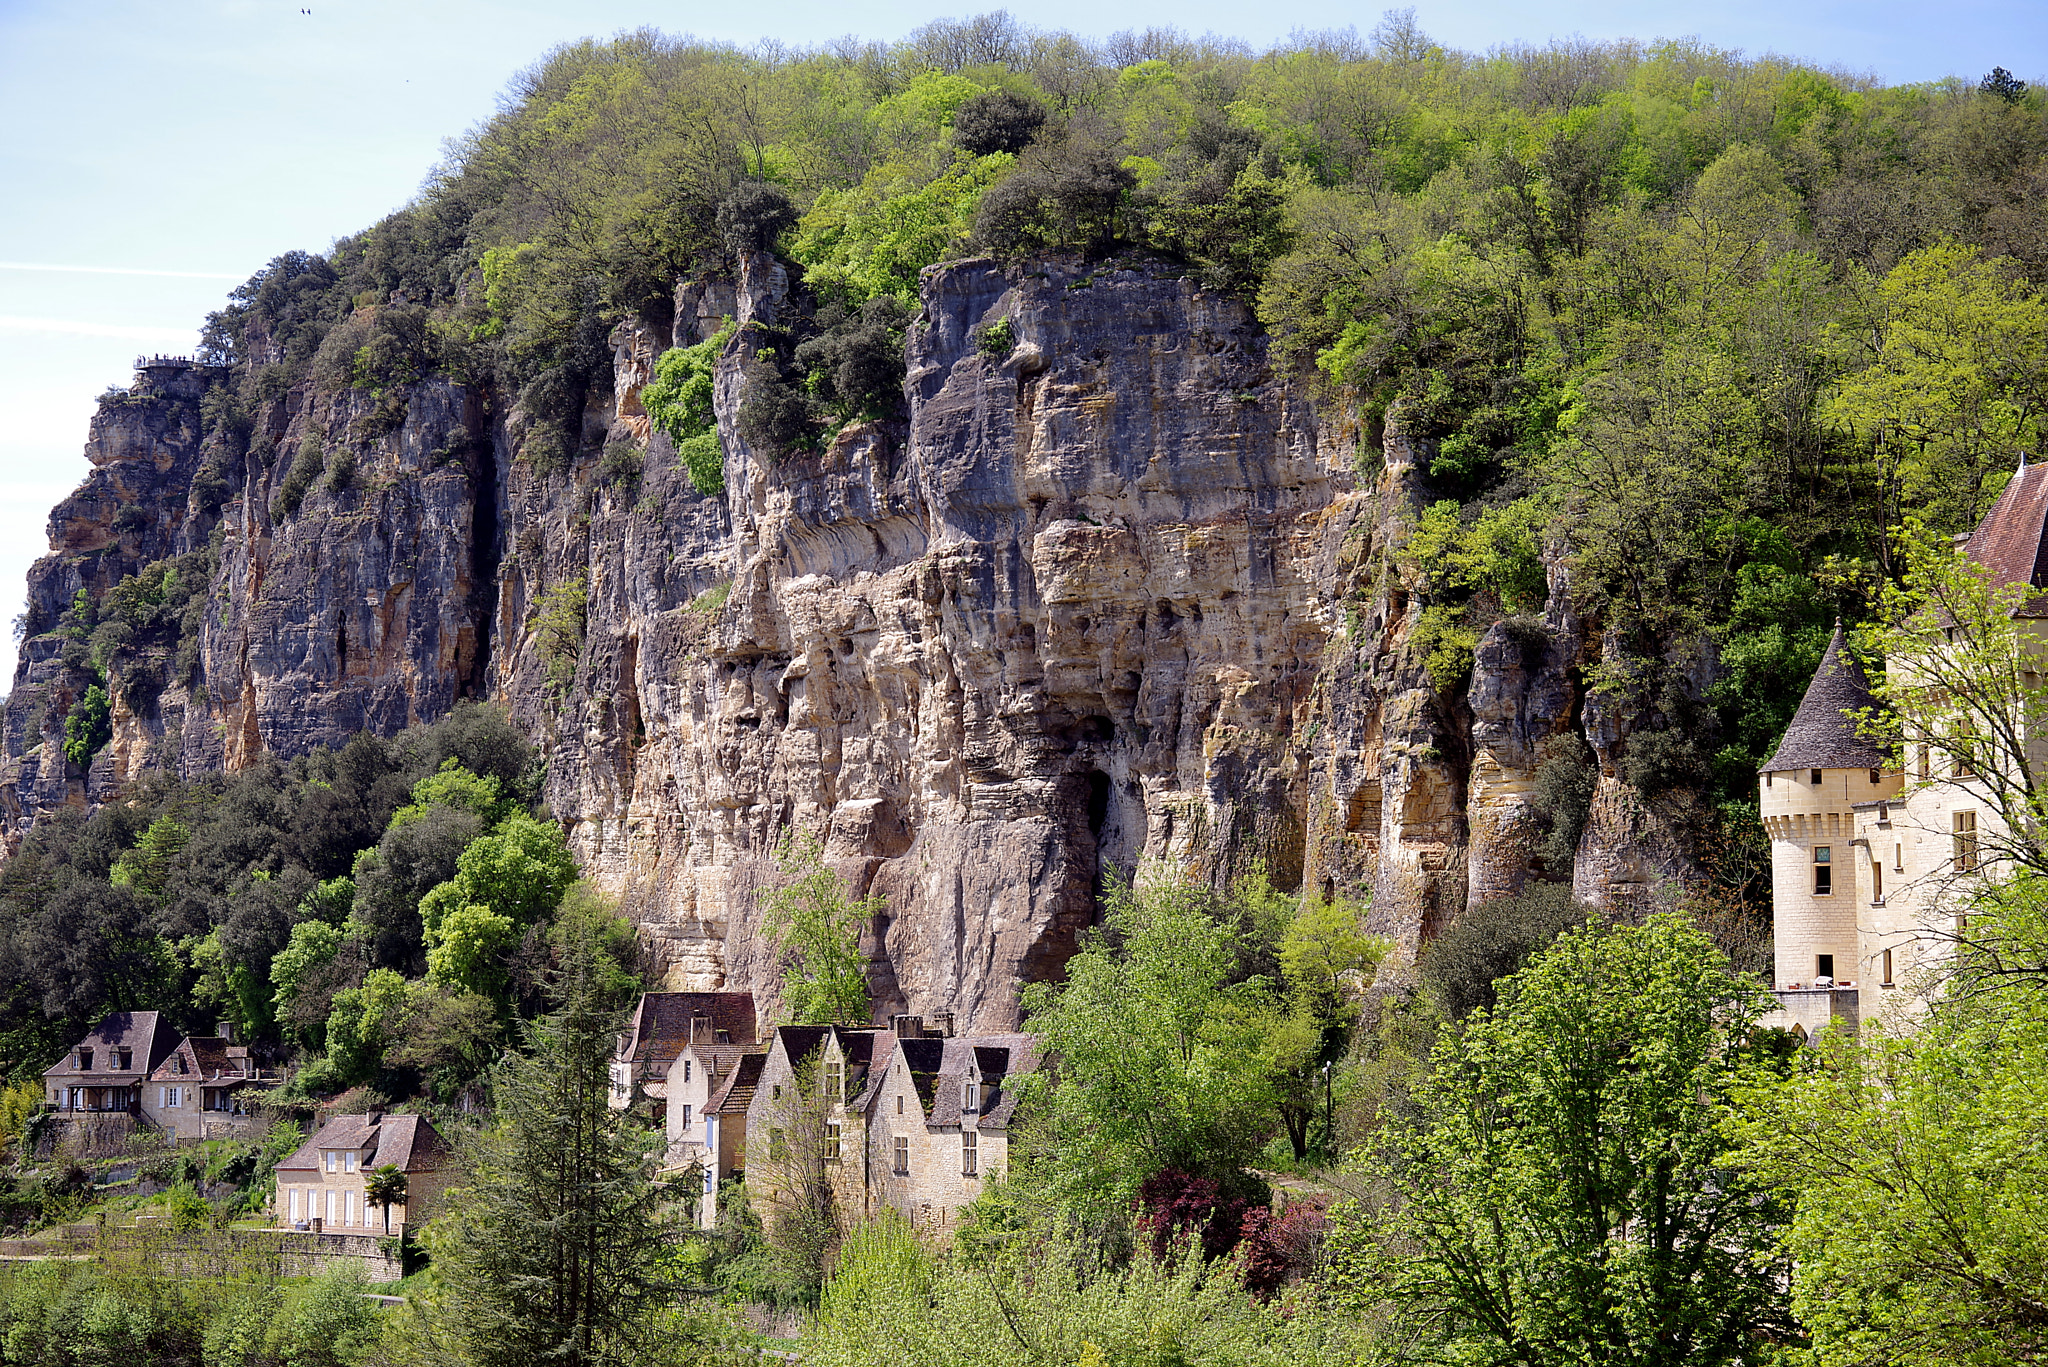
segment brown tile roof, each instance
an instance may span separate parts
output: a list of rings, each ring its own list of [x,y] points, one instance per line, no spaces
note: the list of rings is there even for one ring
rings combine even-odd
[[[171,1051],[151,1074],[150,1081],[172,1083],[197,1081],[234,1080],[249,1071],[247,1051],[234,1046],[224,1037],[193,1037],[187,1036]]]
[[[2048,465],[2022,465],[1966,542],[1966,554],[1990,571],[1999,586],[2021,584],[2037,588],[2048,588]],[[2023,615],[2040,615],[2048,598],[2037,597],[2022,610]]]
[[[407,1173],[434,1171],[443,1166],[450,1148],[426,1116],[392,1114],[357,1114],[334,1116],[286,1160],[278,1165],[278,1170],[317,1170],[322,1151],[354,1149],[365,1155],[360,1161],[363,1168],[372,1169],[390,1164]]]
[[[618,1059],[666,1067],[692,1038],[692,1022],[701,1020],[712,1033],[709,1041],[751,1045],[758,1040],[753,998],[750,993],[700,993],[664,992],[643,994],[622,1043]]]
[[[71,1080],[101,1085],[143,1081],[176,1048],[177,1036],[157,1011],[113,1012],[100,1021],[61,1059],[45,1071],[44,1076],[53,1080]],[[94,1049],[93,1068],[83,1072],[75,1066],[76,1048],[82,1046]],[[112,1049],[130,1049],[133,1061],[128,1069],[110,1068]]]
[[[1881,768],[1891,763],[1880,745],[1860,734],[1854,714],[1861,709],[1879,709],[1863,671],[1846,647],[1843,631],[1838,623],[1820,664],[1778,748],[1759,772],[1780,772],[1803,769],[1830,769]]]
[[[721,1086],[706,1102],[705,1112],[715,1114],[745,1114],[757,1088],[767,1054],[763,1051],[747,1054],[740,1058],[732,1072]]]

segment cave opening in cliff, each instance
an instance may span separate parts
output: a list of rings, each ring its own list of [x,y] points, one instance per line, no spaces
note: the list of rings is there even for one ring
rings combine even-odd
[[[1098,770],[1088,774],[1087,820],[1091,836],[1095,839],[1098,850],[1097,860],[1098,870],[1100,865],[1099,848],[1102,835],[1108,817],[1111,782],[1108,775]]]

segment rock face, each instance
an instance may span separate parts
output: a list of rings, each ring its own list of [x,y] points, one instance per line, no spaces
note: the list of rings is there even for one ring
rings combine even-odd
[[[1321,408],[1267,362],[1265,337],[1243,305],[1165,273],[1042,262],[1027,270],[974,261],[931,271],[907,346],[909,421],[849,427],[817,453],[771,460],[737,433],[741,344],[729,344],[716,381],[727,489],[698,495],[637,397],[660,350],[787,307],[782,267],[757,256],[730,281],[684,284],[671,330],[619,327],[610,390],[591,397],[576,458],[546,473],[515,457],[526,416],[448,379],[418,383],[397,415],[361,392],[296,390],[264,405],[246,460],[202,451],[200,405],[220,374],[189,366],[150,374],[94,422],[87,482],[52,514],[52,553],[32,573],[28,647],[5,716],[4,812],[12,839],[52,806],[102,800],[144,767],[227,768],[441,715],[460,697],[501,699],[547,752],[547,797],[589,874],[637,919],[668,987],[776,989],[757,904],[786,832],[815,836],[852,885],[887,902],[871,931],[878,1012],[952,1010],[964,1029],[1014,1025],[1019,982],[1058,974],[1108,877],[1160,865],[1221,882],[1261,859],[1279,886],[1372,897],[1374,922],[1410,949],[1473,899],[1518,891],[1547,828],[1531,797],[1546,738],[1586,724],[1579,665],[1598,647],[1555,570],[1548,615],[1489,628],[1465,693],[1438,692],[1409,642],[1421,612],[1393,557],[1427,491],[1410,441]],[[115,737],[84,774],[63,761],[63,717],[80,691],[59,618],[81,587],[95,595],[158,560],[204,552],[210,576],[191,669],[144,700],[115,692]],[[1607,769],[1580,854],[1577,883],[1591,897],[1687,867],[1619,783]],[[295,511],[287,485],[320,464]]]

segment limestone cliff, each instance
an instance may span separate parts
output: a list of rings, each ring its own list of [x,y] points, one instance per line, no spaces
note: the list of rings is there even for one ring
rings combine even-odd
[[[849,427],[819,453],[769,460],[738,433],[741,343],[728,343],[716,383],[727,478],[723,497],[697,494],[638,400],[658,352],[787,306],[782,267],[756,256],[729,281],[684,283],[669,327],[619,326],[609,391],[591,396],[574,460],[545,473],[515,456],[527,417],[497,394],[434,377],[392,397],[299,388],[266,401],[246,458],[205,448],[200,411],[219,373],[183,364],[149,369],[96,419],[86,452],[96,468],[51,518],[52,552],[32,573],[24,659],[5,713],[4,813],[11,839],[52,806],[103,801],[144,768],[227,768],[441,715],[460,697],[501,699],[546,750],[548,800],[592,877],[623,900],[671,986],[774,988],[755,903],[783,831],[817,833],[838,869],[888,902],[872,933],[879,1011],[949,1009],[974,1029],[1013,1023],[1017,982],[1057,973],[1091,914],[1105,871],[1159,862],[1219,880],[1261,857],[1282,886],[1372,893],[1374,922],[1411,948],[1470,900],[1519,889],[1546,828],[1531,795],[1547,737],[1586,729],[1605,768],[1576,867],[1580,893],[1602,900],[1687,868],[1681,845],[1614,775],[1626,721],[1587,707],[1579,669],[1601,649],[1556,567],[1546,616],[1491,626],[1463,693],[1438,691],[1410,642],[1422,608],[1393,555],[1428,491],[1398,418],[1370,430],[1274,369],[1248,309],[1163,270],[969,262],[930,271],[908,346],[908,420]],[[84,773],[63,758],[63,725],[88,666],[71,603],[178,555],[205,587],[154,674],[112,678],[113,738]]]

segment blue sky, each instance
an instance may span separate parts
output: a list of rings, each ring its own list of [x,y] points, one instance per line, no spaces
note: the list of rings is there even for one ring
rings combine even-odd
[[[474,0],[0,0],[0,180],[7,210],[0,218],[0,611],[10,622],[23,605],[23,572],[45,548],[45,514],[87,471],[80,452],[96,394],[128,379],[137,352],[190,350],[197,325],[235,283],[288,248],[320,249],[408,201],[441,153],[442,141],[487,118],[508,78],[559,42],[645,25],[745,44],[765,36],[803,45],[850,33],[890,40],[932,18],[997,6],[767,0],[710,6]],[[1468,50],[1577,34],[1592,38],[1696,35],[1719,46],[1799,56],[1900,82],[1978,75],[2000,64],[2033,81],[2048,73],[2048,5],[2039,0],[1953,0],[1945,5],[1796,0],[1644,5],[1578,0],[1536,7],[1489,0],[1414,0],[1419,24],[1436,39]],[[1009,7],[1030,24],[1093,36],[1159,24],[1271,43],[1297,28],[1373,27],[1381,12],[1320,0],[1250,6],[1210,0],[1043,1]],[[13,640],[0,637],[1,691],[12,683]]]

